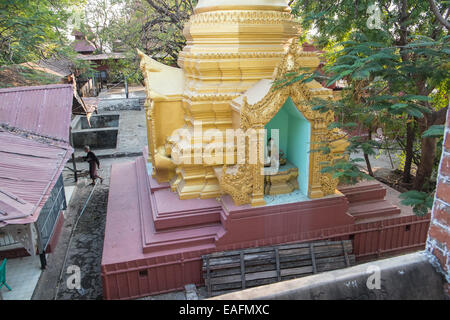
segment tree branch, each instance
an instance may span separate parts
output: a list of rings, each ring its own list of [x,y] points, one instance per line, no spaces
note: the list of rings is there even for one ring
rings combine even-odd
[[[450,30],[450,23],[443,17],[438,8],[434,0],[428,0],[428,1],[433,12],[436,17],[441,24],[448,30]]]

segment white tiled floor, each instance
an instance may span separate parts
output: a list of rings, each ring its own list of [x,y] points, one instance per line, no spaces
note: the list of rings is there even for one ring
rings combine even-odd
[[[28,257],[9,259],[7,260],[6,271],[6,281],[13,291],[9,291],[4,285],[0,290],[4,300],[30,300],[41,274],[40,261],[39,256],[32,257]]]

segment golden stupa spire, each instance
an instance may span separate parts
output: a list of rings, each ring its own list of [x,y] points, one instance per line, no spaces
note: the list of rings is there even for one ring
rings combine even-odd
[[[238,0],[200,0],[195,10],[196,13],[208,11],[219,10],[232,10],[247,9],[266,10],[285,11],[290,9],[285,0],[244,0],[246,1]]]
[[[158,182],[170,182],[172,190],[177,192],[181,199],[196,198],[209,198],[219,196],[221,191],[214,169],[223,163],[180,164],[175,167],[170,165],[171,150],[179,148],[170,138],[172,133],[180,128],[194,133],[196,124],[201,123],[203,130],[214,129],[223,132],[238,125],[230,105],[231,101],[245,92],[262,79],[272,79],[274,70],[286,53],[286,44],[299,34],[299,24],[291,14],[286,0],[200,0],[190,20],[185,24],[184,35],[186,39],[186,45],[180,53],[178,61],[179,68],[166,67],[148,59],[142,60],[148,95],[147,108],[149,136],[149,147],[154,175]],[[194,141],[195,145],[201,146],[205,143],[201,137]]]

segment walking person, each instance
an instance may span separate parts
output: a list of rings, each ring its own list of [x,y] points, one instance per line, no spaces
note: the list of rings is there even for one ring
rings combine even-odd
[[[100,168],[100,164],[99,160],[95,154],[91,151],[89,146],[84,146],[84,150],[87,154],[83,159],[83,160],[88,162],[89,164],[89,171],[90,177],[92,181],[91,185],[95,185],[96,179],[100,179],[101,183],[103,182],[103,178],[97,175],[97,168]]]

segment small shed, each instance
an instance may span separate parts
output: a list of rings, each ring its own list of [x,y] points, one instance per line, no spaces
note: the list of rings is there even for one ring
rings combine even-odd
[[[63,219],[62,211],[66,208],[66,203],[62,173],[64,167],[73,152],[69,142],[69,136],[72,107],[73,91],[72,85],[67,84],[0,89],[0,257],[7,256],[9,252],[22,248],[30,255],[40,254],[42,266],[45,267],[45,255],[58,233],[58,226],[62,227]]]

